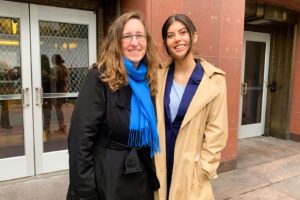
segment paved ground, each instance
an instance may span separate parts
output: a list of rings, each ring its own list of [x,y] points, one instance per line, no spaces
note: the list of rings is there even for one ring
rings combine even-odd
[[[234,200],[300,200],[300,143],[278,139],[270,137],[257,137],[254,138],[239,140],[238,147],[238,165],[237,169],[226,173],[219,174],[219,178],[213,181],[213,186],[215,194],[216,200],[223,200],[227,199]],[[68,173],[65,171],[36,177],[4,182],[0,182],[0,200],[65,200],[68,183]]]
[[[300,143],[291,141],[282,140],[270,137],[257,137],[254,138],[239,140],[238,147],[238,165],[237,169],[229,172],[220,174],[218,179],[214,180],[213,185],[216,200],[223,200],[227,199],[234,200],[300,200]]]

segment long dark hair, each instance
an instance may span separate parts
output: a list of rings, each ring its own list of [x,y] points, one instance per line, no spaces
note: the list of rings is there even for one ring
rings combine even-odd
[[[186,56],[190,53],[193,47],[193,41],[194,33],[197,31],[194,24],[191,19],[187,16],[183,14],[174,14],[176,15],[169,16],[163,25],[162,30],[162,35],[164,46],[168,54],[170,55],[168,48],[166,44],[168,30],[171,25],[176,21],[181,22],[186,28],[189,34],[190,38],[190,44],[189,49],[186,54]]]

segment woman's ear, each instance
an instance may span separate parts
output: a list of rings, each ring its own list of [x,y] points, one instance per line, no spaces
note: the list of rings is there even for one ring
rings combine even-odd
[[[198,39],[198,35],[197,32],[194,32],[193,39],[193,44],[195,44],[196,43]]]

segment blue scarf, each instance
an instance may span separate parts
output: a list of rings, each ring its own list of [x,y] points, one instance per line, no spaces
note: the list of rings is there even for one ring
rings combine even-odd
[[[154,110],[152,102],[150,95],[150,91],[147,79],[146,81],[147,68],[146,64],[143,62],[141,62],[137,69],[127,58],[123,57],[124,64],[126,68],[128,75],[128,83],[132,90],[131,105],[130,120],[129,129],[130,131],[128,141],[128,145],[132,147],[150,147],[150,154],[151,158],[157,153],[159,152],[159,141],[157,129],[156,124],[156,119]]]

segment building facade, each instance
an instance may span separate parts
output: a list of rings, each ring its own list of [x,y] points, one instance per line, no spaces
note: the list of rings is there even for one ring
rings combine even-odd
[[[199,38],[194,52],[222,69],[226,72],[228,93],[229,135],[227,146],[222,153],[222,162],[219,168],[219,172],[231,170],[236,168],[238,150],[237,145],[239,139],[263,135],[300,141],[300,95],[296,88],[300,83],[300,32],[298,28],[300,5],[297,0],[286,1],[282,0],[214,0],[210,1],[200,0],[167,0],[163,1],[155,0],[140,1],[136,0],[90,0],[82,1],[32,0],[6,1],[0,0],[0,106],[1,116],[0,139],[0,181],[31,176],[68,169],[67,135],[72,111],[85,74],[89,66],[96,61],[99,53],[98,49],[110,23],[120,14],[132,10],[137,10],[143,13],[155,40],[162,60],[168,59],[163,49],[161,35],[161,28],[164,21],[170,14],[183,13],[191,17],[196,26]],[[60,67],[66,68],[66,75],[61,81],[56,73]]]

